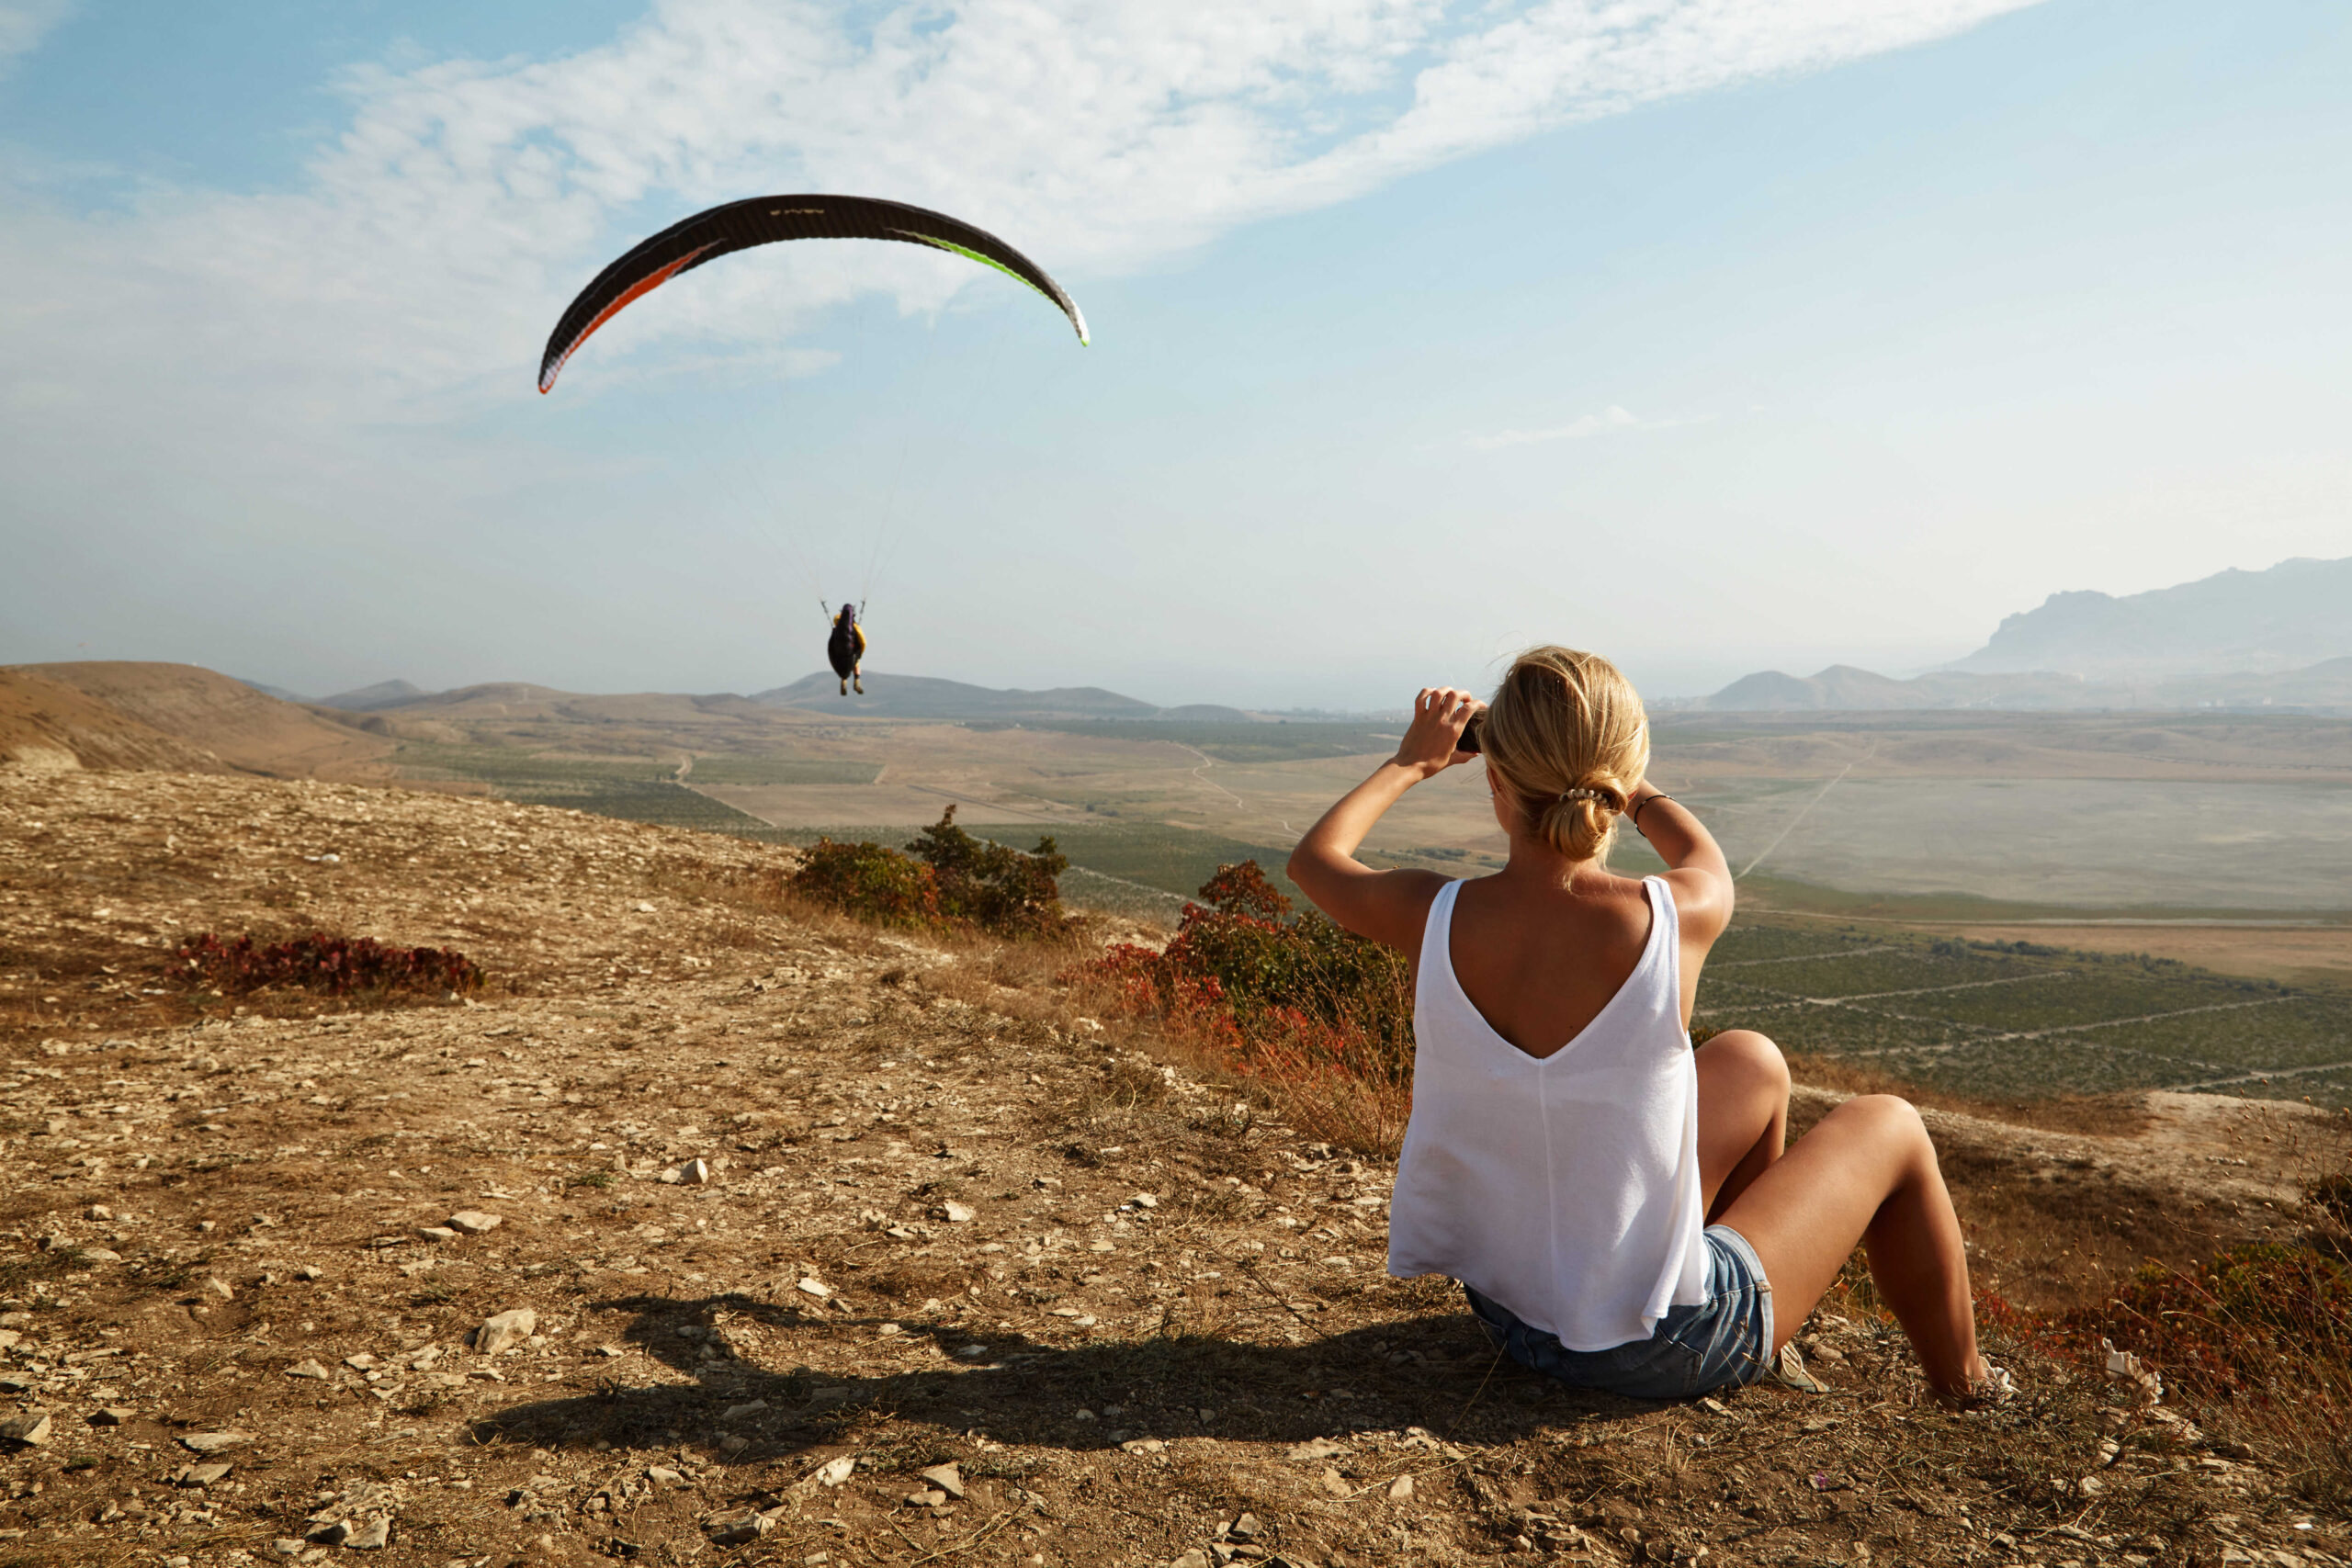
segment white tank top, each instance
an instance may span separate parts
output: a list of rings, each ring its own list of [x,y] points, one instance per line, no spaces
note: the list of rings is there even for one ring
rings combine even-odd
[[[1668,885],[1657,876],[1644,879],[1652,917],[1646,945],[1632,976],[1577,1037],[1547,1058],[1532,1057],[1498,1035],[1463,991],[1451,961],[1451,928],[1460,881],[1442,888],[1429,911],[1418,973],[1414,1098],[1391,1209],[1389,1271],[1396,1275],[1450,1274],[1575,1350],[1599,1350],[1649,1337],[1668,1308],[1704,1301],[1704,1225],[1696,1140],[1696,1075],[1691,1045],[1679,1016],[1679,925]]]

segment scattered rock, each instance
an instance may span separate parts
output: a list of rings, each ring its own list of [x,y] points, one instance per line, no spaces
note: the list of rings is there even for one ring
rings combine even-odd
[[[1233,1521],[1227,1532],[1230,1540],[1244,1542],[1254,1541],[1264,1533],[1265,1526],[1253,1512],[1245,1512]]]
[[[771,1408],[765,1400],[755,1399],[749,1402],[730,1406],[725,1410],[719,1417],[721,1421],[730,1422],[750,1415]]]
[[[644,1471],[645,1478],[658,1484],[674,1486],[684,1486],[686,1483],[683,1473],[673,1469],[661,1466],[650,1466]]]
[[[305,1359],[287,1369],[286,1375],[293,1378],[323,1381],[333,1377],[330,1370],[315,1359]]]
[[[1349,1452],[1345,1445],[1327,1438],[1317,1438],[1296,1445],[1288,1450],[1287,1458],[1293,1461],[1313,1461],[1329,1459]]]
[[[503,1223],[503,1216],[481,1211],[466,1210],[452,1214],[445,1223],[450,1228],[468,1235],[480,1235],[496,1228]]]
[[[89,1424],[94,1427],[119,1427],[133,1418],[137,1413],[131,1407],[115,1406],[105,1406],[93,1411],[87,1418]]]
[[[217,1277],[208,1277],[199,1289],[200,1294],[224,1301],[233,1299],[234,1292],[229,1284]]]
[[[814,1472],[814,1478],[820,1485],[830,1488],[839,1487],[846,1482],[854,1472],[856,1461],[853,1456],[842,1456],[827,1461]]]
[[[947,1494],[933,1489],[923,1489],[905,1495],[904,1502],[909,1506],[942,1507],[948,1502]]]
[[[187,1434],[179,1439],[182,1446],[198,1454],[213,1454],[245,1445],[253,1439],[250,1433],[234,1430]]]
[[[797,1283],[796,1288],[802,1292],[820,1300],[830,1297],[832,1293],[831,1287],[811,1277],[800,1279]]]
[[[474,1348],[481,1355],[492,1355],[527,1337],[537,1330],[536,1311],[526,1307],[508,1310],[489,1317],[475,1332]]]
[[[371,1353],[360,1352],[344,1358],[343,1365],[364,1371],[375,1369],[378,1363],[376,1358]]]
[[[1166,1446],[1162,1440],[1154,1438],[1141,1438],[1125,1441],[1120,1445],[1123,1450],[1131,1454],[1140,1455],[1161,1452]]]
[[[777,1520],[768,1513],[760,1512],[715,1522],[709,1529],[710,1539],[718,1545],[743,1545],[755,1541],[774,1529]]]
[[[420,1235],[428,1240],[437,1243],[455,1242],[459,1236],[459,1232],[447,1226],[429,1226],[421,1228]]]
[[[189,1488],[208,1487],[223,1480],[232,1472],[233,1467],[224,1461],[185,1466],[174,1473],[175,1484]]]
[[[927,1482],[933,1487],[958,1500],[966,1497],[966,1489],[958,1463],[951,1461],[918,1472],[918,1479]]]
[[[1398,1503],[1410,1501],[1414,1495],[1414,1482],[1411,1474],[1401,1474],[1395,1478],[1386,1489],[1386,1495],[1389,1501]]]
[[[306,1550],[308,1543],[300,1538],[278,1538],[273,1543],[273,1549],[279,1556],[288,1558],[298,1557]]]
[[[711,1168],[707,1161],[700,1157],[662,1171],[657,1179],[664,1183],[702,1185],[708,1183],[711,1179]]]
[[[1198,1548],[1189,1550],[1170,1562],[1169,1568],[1210,1568],[1210,1557]]]
[[[977,1212],[969,1206],[956,1201],[945,1201],[935,1211],[936,1216],[953,1224],[962,1224],[970,1222],[977,1218]]]
[[[50,1413],[35,1409],[0,1422],[0,1440],[26,1447],[39,1447],[47,1445],[54,1424]]]

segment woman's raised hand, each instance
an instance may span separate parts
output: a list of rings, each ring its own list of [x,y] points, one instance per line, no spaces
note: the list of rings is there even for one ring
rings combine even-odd
[[[1424,688],[1415,699],[1413,717],[1394,758],[1396,765],[1417,771],[1426,778],[1459,762],[1469,761],[1473,754],[1460,750],[1457,744],[1472,718],[1484,711],[1486,705],[1464,691],[1453,688]]]

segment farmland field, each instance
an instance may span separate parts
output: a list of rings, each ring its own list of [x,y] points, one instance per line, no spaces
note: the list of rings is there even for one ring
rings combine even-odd
[[[2297,989],[2270,981],[2222,977],[2170,961],[1908,935],[1766,921],[1736,926],[1718,946],[1702,977],[1696,1022],[1717,1028],[1756,1027],[1791,1051],[1862,1062],[1911,1082],[1973,1096],[2024,1099],[2146,1089],[2209,1089],[2257,1098],[2304,1098],[2325,1106],[2352,1105],[2352,997],[2333,988]]]

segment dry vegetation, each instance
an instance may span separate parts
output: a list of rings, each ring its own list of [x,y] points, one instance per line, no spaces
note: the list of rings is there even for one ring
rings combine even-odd
[[[1042,943],[872,930],[793,898],[790,852],[506,804],[351,787],[178,775],[0,773],[0,1411],[27,1439],[0,1460],[0,1563],[209,1563],[376,1549],[384,1562],[1289,1563],[1624,1562],[2335,1562],[2352,1550],[2318,1447],[2284,1445],[2240,1403],[2178,1409],[2079,1361],[2047,1318],[2004,1314],[1994,1332],[2029,1393],[1988,1416],[1937,1412],[1863,1289],[1840,1292],[1805,1329],[1826,1396],[1768,1389],[1665,1408],[1567,1392],[1499,1362],[1442,1282],[1389,1280],[1381,1269],[1388,1161],[1302,1129],[1311,1100],[1278,1079],[1227,1077],[1149,1016],[1103,1016],[1063,978],[1117,930]],[[2324,1118],[2212,1100],[2226,1123],[2157,1103],[2147,1122],[2028,1130],[1938,1112],[1987,1272],[2013,1300],[2085,1301],[2143,1251],[2180,1259],[2321,1224],[2291,1194],[2328,1153]],[[379,1007],[302,987],[217,997],[174,982],[178,948],[200,931],[285,938],[321,930],[465,953],[488,976],[477,998]]]

